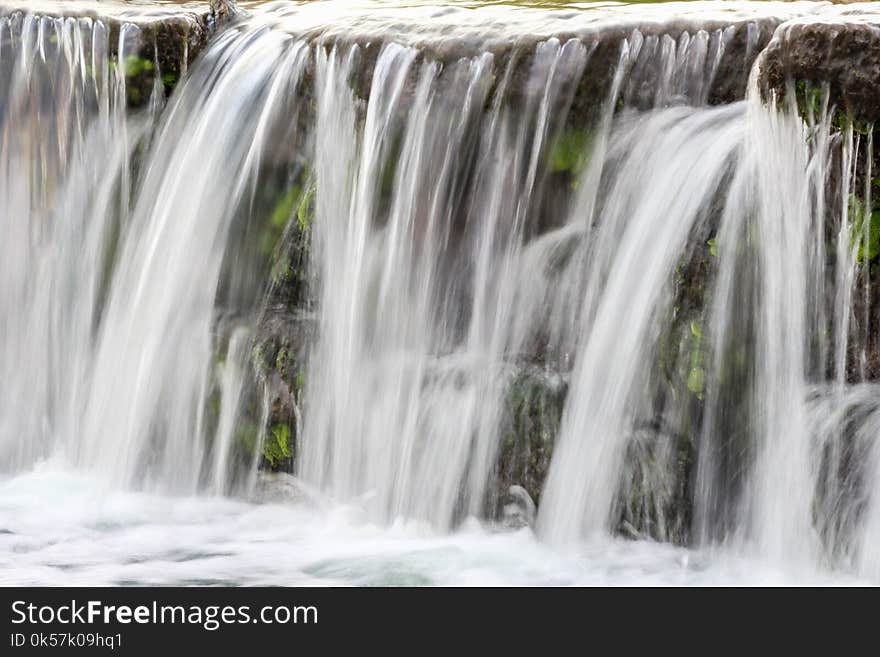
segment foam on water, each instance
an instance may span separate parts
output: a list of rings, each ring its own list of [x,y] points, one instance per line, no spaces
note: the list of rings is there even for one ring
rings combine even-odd
[[[445,585],[456,586],[483,585],[709,585],[860,584],[850,576],[788,570],[759,560],[721,552],[694,552],[660,543],[602,539],[560,553],[537,541],[529,529],[506,530],[470,521],[454,533],[442,535],[419,523],[400,521],[387,528],[371,524],[358,507],[325,507],[289,500],[258,504],[220,497],[167,498],[135,493],[111,493],[92,478],[84,478],[45,462],[31,474],[0,480],[0,585]],[[292,482],[275,480],[266,483],[283,495]]]

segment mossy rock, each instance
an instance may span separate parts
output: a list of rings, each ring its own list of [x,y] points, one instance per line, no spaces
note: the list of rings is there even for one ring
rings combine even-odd
[[[856,120],[865,123],[875,123],[880,117],[880,14],[876,24],[861,20],[846,20],[845,15],[836,20],[793,22],[780,30],[763,54],[759,82],[765,97],[775,93],[778,97],[785,97],[792,81],[801,81],[815,87],[827,85],[830,95],[829,104],[843,110]]]
[[[494,477],[488,497],[489,516],[497,517],[501,512],[511,486],[521,486],[535,503],[539,503],[560,423],[565,396],[567,392],[567,382],[560,376],[533,368],[527,368],[514,375],[508,385],[499,438],[500,442]]]
[[[74,3],[61,3],[39,8],[40,15],[57,16],[75,16],[99,20],[107,26],[108,54],[112,66],[124,68],[128,106],[139,109],[149,102],[158,78],[166,97],[170,94],[195,58],[205,47],[214,33],[224,24],[236,18],[240,13],[234,0],[213,0],[183,4],[177,9],[165,5],[135,4],[119,1],[87,1]],[[128,29],[123,62],[119,62],[120,34],[124,26]],[[10,8],[0,7],[0,14],[23,14],[24,10],[14,6]]]

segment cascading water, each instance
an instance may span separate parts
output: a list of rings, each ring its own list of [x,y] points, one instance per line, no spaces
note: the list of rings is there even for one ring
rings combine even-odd
[[[207,450],[203,411],[207,403],[212,356],[214,306],[232,217],[253,183],[274,113],[282,109],[302,70],[302,48],[285,49],[286,39],[273,33],[250,48],[226,51],[230,64],[195,72],[190,83],[196,93],[181,95],[168,109],[149,164],[111,282],[112,287],[98,332],[91,394],[85,413],[79,461],[111,471],[127,485],[146,472],[164,485],[196,491],[208,459],[222,462],[229,439],[219,434],[213,451]],[[221,490],[226,472],[210,469],[222,480],[213,484]],[[193,114],[200,118],[197,126],[189,125]],[[238,404],[234,396],[221,404]]]
[[[0,20],[0,80],[4,100],[0,122],[4,155],[0,183],[5,208],[2,249],[3,284],[0,299],[2,322],[0,369],[4,381],[0,415],[0,452],[4,471],[21,469],[58,449],[72,449],[80,435],[76,427],[87,392],[93,329],[102,295],[106,294],[107,256],[127,216],[131,187],[129,173],[134,150],[150,119],[125,117],[125,80],[118,68],[109,66],[110,32],[105,24],[89,19],[56,19],[16,14]],[[118,51],[124,59],[128,41],[136,36],[136,28],[130,26],[118,31]],[[105,155],[100,161],[93,156],[99,152]]]
[[[674,26],[650,22],[622,7],[597,15],[535,9],[410,7],[374,13],[375,4],[272,4],[220,31],[166,103],[160,70],[149,101],[132,111],[127,68],[144,39],[133,22],[112,31],[102,20],[14,16],[0,20],[0,83],[2,87],[0,194],[5,201],[0,290],[0,466],[7,475],[0,498],[10,528],[0,541],[33,554],[34,569],[57,565],[52,545],[67,542],[87,557],[91,539],[119,561],[140,540],[152,564],[177,564],[166,573],[129,565],[84,574],[115,582],[372,580],[357,555],[383,551],[371,532],[388,531],[401,547],[374,566],[406,581],[461,581],[444,568],[481,572],[513,544],[529,572],[503,557],[516,582],[608,581],[584,572],[583,559],[643,563],[646,550],[675,573],[688,558],[766,560],[816,574],[820,565],[878,578],[880,444],[869,361],[872,353],[872,128],[840,123],[824,89],[789,88],[785,102],[762,98],[758,83],[762,49],[784,19],[819,11],[813,3],[755,3],[731,17],[697,12]],[[34,529],[30,488],[55,469],[86,473],[118,502]],[[474,517],[495,526],[510,485],[523,523],[538,509],[533,529],[492,534],[475,527]],[[192,520],[190,506],[164,519],[159,495],[192,495],[211,520]],[[265,564],[279,544],[299,544],[304,558],[274,570]],[[286,506],[252,504],[288,485],[295,493]],[[158,547],[170,524],[180,536],[180,552]],[[612,539],[617,534],[684,545],[690,550]],[[86,539],[79,527],[124,526]],[[295,480],[259,472],[293,467]],[[206,543],[227,546],[197,557]],[[424,566],[419,545],[437,558]]]
[[[514,286],[527,211],[537,203],[539,164],[553,115],[570,103],[561,87],[582,71],[589,55],[580,43],[551,41],[538,48],[524,84],[535,91],[520,111],[501,106],[509,76],[498,71],[490,55],[462,60],[442,68],[434,62],[413,65],[416,51],[390,46],[378,54],[359,161],[345,158],[346,147],[338,139],[354,145],[354,114],[350,95],[343,83],[349,73],[334,71],[336,51],[320,73],[328,80],[319,98],[316,219],[322,285],[320,337],[308,376],[311,385],[305,429],[303,475],[343,499],[374,492],[379,498],[372,502],[381,517],[417,516],[449,526],[459,505],[467,513],[478,513],[495,446],[509,330],[515,323]],[[415,88],[406,120],[393,125],[402,88],[411,74]],[[387,168],[394,166],[391,197],[383,201],[380,183]],[[487,97],[496,75],[500,78],[494,102]],[[333,142],[321,142],[324,120]]]
[[[13,52],[20,53],[9,65],[11,101],[4,119],[11,165],[18,159],[41,169],[33,172],[17,164],[5,177],[13,222],[27,220],[21,228],[12,225],[5,264],[11,268],[4,315],[12,324],[4,333],[4,370],[11,385],[2,402],[11,404],[4,416],[3,444],[11,446],[13,463],[61,452],[76,465],[100,470],[123,486],[148,484],[194,491],[210,469],[221,491],[228,473],[214,465],[227,458],[228,438],[220,434],[217,449],[208,450],[203,413],[209,394],[213,338],[214,305],[231,219],[254,179],[273,113],[282,109],[302,67],[298,50],[280,58],[287,38],[274,33],[246,52],[230,50],[230,66],[206,67],[191,77],[194,93],[178,98],[165,112],[165,118],[132,199],[130,174],[134,149],[150,147],[145,141],[155,121],[156,101],[130,121],[126,116],[125,64],[127,40],[138,40],[138,27],[127,23],[118,30],[119,45],[111,59],[107,42],[109,28],[98,21],[15,16],[6,25],[13,35]],[[200,115],[200,128],[188,129],[192,115]],[[237,397],[231,384],[232,400],[222,400],[234,411]],[[15,376],[16,372],[33,372],[38,380]],[[35,151],[18,153],[16,140]],[[66,102],[60,107],[44,107],[46,100]],[[244,248],[233,259],[248,260]]]

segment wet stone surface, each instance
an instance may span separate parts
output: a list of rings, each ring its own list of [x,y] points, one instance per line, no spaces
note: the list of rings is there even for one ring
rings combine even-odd
[[[121,65],[125,71],[128,105],[135,108],[146,105],[160,81],[166,97],[170,94],[182,76],[208,42],[211,36],[226,23],[238,15],[239,11],[232,0],[212,0],[204,2],[184,2],[180,3],[73,0],[65,2],[5,0],[0,2],[0,16],[19,23],[28,17],[67,18],[72,20],[99,21],[107,27],[111,61],[119,61],[122,48]]]

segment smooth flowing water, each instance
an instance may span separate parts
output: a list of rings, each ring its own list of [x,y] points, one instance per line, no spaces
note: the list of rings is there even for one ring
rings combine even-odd
[[[819,89],[790,88],[787,103],[762,98],[757,83],[762,48],[785,19],[821,12],[817,3],[693,3],[646,9],[479,7],[315,2],[270,4],[220,30],[167,100],[159,70],[148,99],[131,108],[132,65],[138,64],[143,25],[16,14],[0,19],[0,193],[5,209],[0,247],[0,556],[4,583],[671,584],[849,582],[880,579],[880,445],[871,359],[876,344],[871,293],[873,128],[841,123]],[[292,466],[294,475],[263,472]]]

